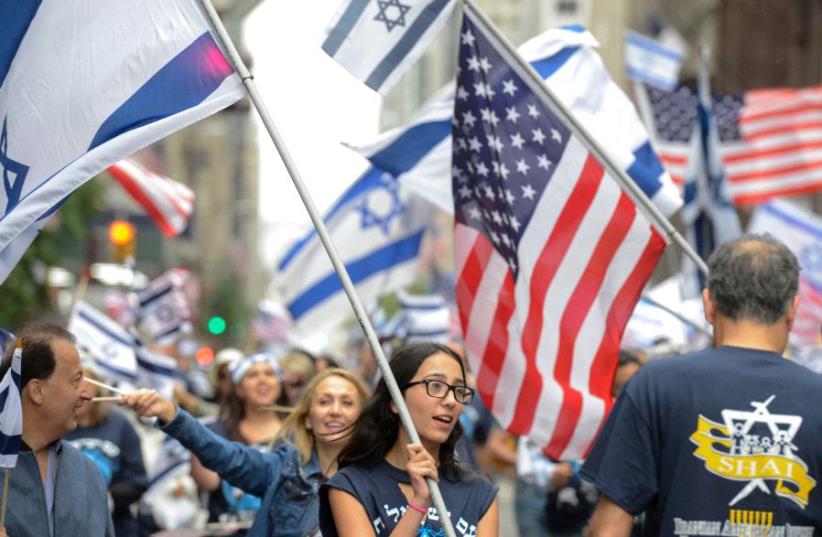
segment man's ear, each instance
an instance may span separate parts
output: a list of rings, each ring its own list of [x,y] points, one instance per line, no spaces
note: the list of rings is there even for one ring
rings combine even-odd
[[[30,400],[37,405],[42,405],[45,400],[45,385],[41,379],[31,379],[26,385],[23,390],[23,394],[27,393]]]
[[[793,325],[798,310],[800,299],[798,293],[793,299],[791,304],[786,315],[786,319],[788,326],[788,330],[790,331]]]
[[[711,295],[708,289],[706,287],[702,292],[702,296],[704,312],[705,318],[707,322],[713,326],[714,324],[716,312],[713,304]]]

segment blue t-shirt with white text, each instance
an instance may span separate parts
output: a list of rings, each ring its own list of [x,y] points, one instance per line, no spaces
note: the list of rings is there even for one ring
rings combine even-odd
[[[631,515],[646,512],[644,535],[733,535],[806,536],[820,535],[822,524],[822,491],[818,483],[822,473],[822,377],[773,352],[727,346],[654,362],[644,367],[625,387],[582,468],[582,476]]]
[[[343,490],[358,499],[365,509],[377,536],[390,535],[407,509],[407,501],[397,483],[411,483],[407,472],[384,461],[372,468],[349,466],[341,469],[320,490],[320,529],[324,537],[337,537],[328,499],[328,488]],[[497,488],[479,475],[475,474],[461,482],[452,482],[442,478],[438,482],[456,534],[460,537],[475,537],[478,524],[496,497]],[[431,505],[418,533],[418,537],[444,537],[445,533],[440,524],[436,508]]]

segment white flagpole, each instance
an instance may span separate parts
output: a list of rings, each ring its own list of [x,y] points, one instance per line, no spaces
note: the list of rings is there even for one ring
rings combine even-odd
[[[634,200],[645,210],[648,215],[704,274],[708,275],[708,267],[691,246],[637,185],[624,170],[614,164],[602,146],[572,114],[568,109],[553,93],[537,73],[519,54],[514,47],[492,22],[476,5],[474,0],[462,0],[465,9],[469,10],[478,20],[487,32],[491,33],[505,48],[507,53],[518,63],[514,67],[533,91],[539,94],[554,114],[564,119],[571,132],[581,141],[588,151],[594,154],[607,171]]]
[[[344,290],[377,361],[393,401],[397,407],[401,422],[411,442],[420,444],[420,439],[404,401],[402,394],[391,371],[376,334],[344,265],[336,251],[320,214],[317,210],[296,166],[270,115],[268,110],[258,91],[251,75],[217,14],[209,0],[199,0],[232,64],[240,77],[253,104],[281,157],[334,268],[342,283]],[[442,526],[448,537],[456,537],[447,509],[436,481],[428,477],[427,481],[433,502],[437,510]]]
[[[641,299],[647,302],[651,305],[670,314],[683,323],[688,325],[705,336],[712,337],[712,332],[690,319],[681,313],[671,308],[652,298],[646,293],[641,293]]]

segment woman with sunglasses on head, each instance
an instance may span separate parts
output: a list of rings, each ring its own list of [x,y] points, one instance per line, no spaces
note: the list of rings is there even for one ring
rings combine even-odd
[[[446,346],[433,343],[413,343],[400,348],[391,359],[390,368],[402,392],[412,420],[421,440],[420,444],[410,444],[384,380],[380,380],[373,396],[355,425],[347,446],[339,455],[339,472],[320,490],[320,528],[324,537],[360,537],[370,535],[398,537],[431,537],[444,535],[437,510],[433,507],[426,477],[437,481],[454,526],[479,537],[498,537],[498,505],[495,486],[461,464],[455,456],[455,446],[462,433],[459,417],[464,405],[471,403],[475,391],[466,385],[464,370],[459,356]]]
[[[236,442],[230,442],[214,434],[189,414],[155,392],[142,390],[134,394],[122,397],[120,403],[133,407],[140,416],[158,416],[163,431],[176,439],[200,459],[202,463],[233,485],[262,498],[260,508],[247,537],[302,537],[317,534],[319,509],[318,494],[319,486],[336,472],[338,455],[349,438],[348,432],[360,413],[369,393],[365,384],[358,376],[341,369],[326,369],[311,380],[294,408],[285,420],[271,452],[264,453]]]

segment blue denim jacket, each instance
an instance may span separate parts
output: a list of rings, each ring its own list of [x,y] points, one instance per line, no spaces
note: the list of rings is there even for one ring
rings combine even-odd
[[[114,531],[107,501],[107,490],[101,473],[91,460],[69,444],[63,442],[56,455],[59,460],[54,487],[54,534],[59,537],[114,537]],[[8,535],[15,537],[49,537],[49,527],[46,498],[37,461],[31,450],[23,450],[19,453],[16,467],[11,470],[5,525]]]
[[[178,409],[176,417],[162,429],[198,457],[204,466],[214,471],[231,484],[262,498],[261,507],[246,537],[302,537],[314,535],[319,525],[319,488],[324,479],[315,452],[305,468],[301,463],[299,451],[290,443],[282,443],[271,452],[264,453],[250,447],[224,439],[209,430],[184,410]]]

